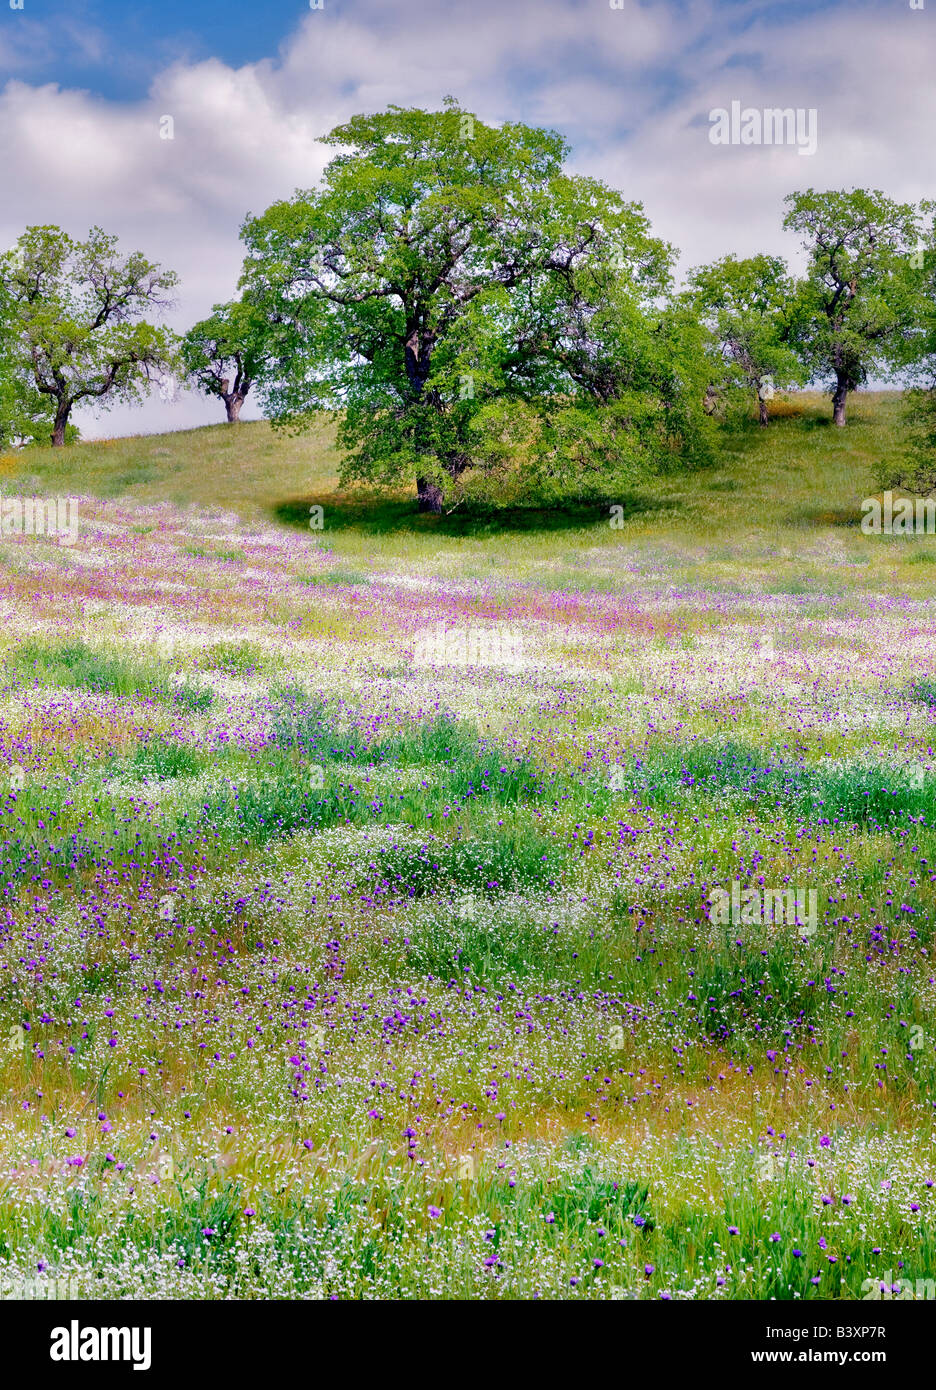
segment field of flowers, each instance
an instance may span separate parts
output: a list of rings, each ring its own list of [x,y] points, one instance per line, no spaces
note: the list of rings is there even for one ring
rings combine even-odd
[[[80,1298],[860,1299],[881,1291],[933,1298],[936,1275],[936,972],[936,794],[933,539],[863,537],[854,520],[870,482],[835,455],[814,515],[753,454],[690,486],[708,499],[707,521],[684,522],[673,483],[616,531],[606,519],[548,534],[362,531],[284,524],[272,516],[99,489],[78,497],[81,531],[73,547],[30,536],[4,538],[0,554],[2,838],[0,852],[0,1296],[48,1281]],[[782,420],[749,448],[779,450],[798,497],[817,496],[815,429]],[[765,921],[754,903],[784,890],[817,891],[815,921]],[[726,923],[710,907],[716,889],[744,902]],[[4,491],[47,484],[6,471]],[[163,459],[169,437],[135,446]],[[849,447],[865,446],[860,410]]]

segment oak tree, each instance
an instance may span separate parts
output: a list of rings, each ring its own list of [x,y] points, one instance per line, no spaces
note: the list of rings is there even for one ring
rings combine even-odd
[[[38,393],[50,403],[52,445],[63,446],[73,406],[91,400],[105,408],[114,401],[139,401],[152,380],[177,366],[177,339],[168,329],[152,324],[145,315],[164,311],[178,279],[137,252],[121,258],[115,238],[94,227],[85,241],[74,241],[56,226],[30,226],[11,250],[0,257],[0,286],[6,305],[8,371],[30,392]]]
[[[496,451],[499,408],[509,404],[543,408],[602,397],[608,351],[598,353],[594,333],[611,334],[606,290],[630,287],[629,306],[637,315],[662,287],[670,252],[651,237],[642,210],[596,180],[572,177],[563,169],[568,150],[558,133],[517,124],[490,127],[448,99],[442,112],[391,108],[382,114],[357,116],[324,138],[337,151],[316,190],[303,191],[245,222],[242,233],[247,249],[242,286],[267,317],[271,341],[261,380],[265,408],[275,422],[300,429],[314,411],[339,411],[339,442],[345,452],[343,477],[388,484],[415,477],[420,510],[437,512]]]

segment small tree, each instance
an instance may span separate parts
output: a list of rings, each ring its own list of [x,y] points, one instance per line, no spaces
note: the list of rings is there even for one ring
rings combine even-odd
[[[142,317],[148,311],[165,309],[178,278],[136,252],[123,260],[116,250],[116,239],[94,227],[85,242],[75,242],[54,225],[29,227],[12,251],[0,258],[0,284],[8,307],[9,341],[8,351],[12,372],[25,389],[49,399],[51,406],[51,443],[57,447],[64,445],[72,408],[82,400],[96,400],[105,408],[114,400],[137,401],[153,377],[177,367],[177,338],[168,330],[151,324]]]
[[[224,402],[228,423],[238,423],[242,407],[263,365],[265,323],[260,313],[248,301],[242,300],[214,306],[211,316],[193,326],[183,338],[182,357],[185,373],[203,394],[218,398]]]
[[[876,371],[888,372],[902,361],[906,339],[912,332],[920,304],[905,266],[919,236],[915,208],[892,201],[881,192],[863,190],[816,192],[812,190],[788,195],[784,228],[800,232],[809,259],[805,277],[799,284],[793,316],[792,335],[811,380],[831,380],[834,424],[845,426],[847,395]]]
[[[783,389],[803,382],[805,373],[793,348],[789,344],[789,316],[794,287],[782,258],[762,254],[743,260],[730,255],[693,271],[689,277],[688,301],[697,311],[707,331],[715,365],[715,389],[737,388],[755,397],[760,425],[766,427],[769,419],[767,403],[776,388]]]

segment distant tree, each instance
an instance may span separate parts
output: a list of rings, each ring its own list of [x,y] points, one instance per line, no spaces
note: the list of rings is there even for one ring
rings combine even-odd
[[[769,424],[768,403],[775,391],[803,383],[806,374],[789,340],[789,318],[794,286],[783,259],[763,254],[742,260],[732,254],[690,273],[686,297],[699,314],[709,336],[709,344],[715,366],[713,390],[739,389],[755,398],[760,426]]]
[[[8,333],[7,353],[11,374],[29,395],[39,394],[51,403],[51,442],[56,448],[65,444],[71,411],[82,400],[94,400],[105,408],[116,400],[139,400],[152,378],[177,367],[177,340],[174,334],[143,319],[148,311],[165,309],[178,278],[135,252],[123,260],[116,250],[116,239],[94,227],[85,242],[75,242],[55,226],[29,227],[13,249],[0,258],[0,290],[5,298]]]
[[[218,398],[224,403],[228,422],[238,423],[241,409],[264,362],[266,325],[262,315],[247,301],[242,300],[214,306],[210,317],[194,325],[183,338],[182,357],[185,373],[203,394]]]
[[[799,283],[793,317],[792,335],[811,380],[829,380],[835,425],[845,426],[847,395],[876,372],[890,373],[905,360],[906,345],[919,312],[918,290],[906,272],[907,262],[918,240],[917,213],[911,205],[897,203],[878,191],[861,190],[818,192],[811,190],[788,195],[784,228],[801,233],[808,260],[805,278]]]
[[[571,401],[599,403],[608,353],[592,368],[588,360],[600,332],[608,348],[614,332],[606,299],[614,287],[640,317],[665,276],[668,250],[651,238],[641,209],[595,180],[570,177],[562,167],[568,150],[558,133],[512,124],[490,128],[449,100],[443,112],[392,109],[380,115],[357,116],[324,139],[341,150],[326,168],[321,186],[247,219],[242,234],[248,250],[242,284],[271,324],[270,352],[261,380],[265,406],[273,421],[300,429],[314,411],[340,410],[339,443],[346,451],[342,477],[389,483],[415,476],[420,509],[437,512],[462,490],[470,474],[492,469],[505,431],[502,405],[523,406],[540,439],[550,432],[541,412]],[[576,484],[566,463],[566,485]]]

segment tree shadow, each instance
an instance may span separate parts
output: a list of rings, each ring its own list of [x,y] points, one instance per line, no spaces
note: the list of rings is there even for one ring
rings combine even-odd
[[[279,523],[298,529],[310,529],[311,508],[321,507],[324,526],[330,531],[356,531],[374,535],[403,534],[429,534],[450,537],[478,537],[501,533],[559,532],[608,525],[612,516],[611,507],[620,508],[614,515],[623,521],[640,514],[664,510],[663,503],[634,493],[584,502],[568,502],[546,505],[518,505],[462,504],[449,513],[438,515],[418,512],[415,498],[397,499],[370,496],[323,493],[284,499],[272,508],[272,515]],[[671,514],[672,506],[670,502],[664,508]]]
[[[862,515],[860,504],[856,502],[852,507],[829,506],[820,504],[800,506],[787,513],[784,520],[786,525],[797,526],[825,526],[852,529],[861,529]]]

